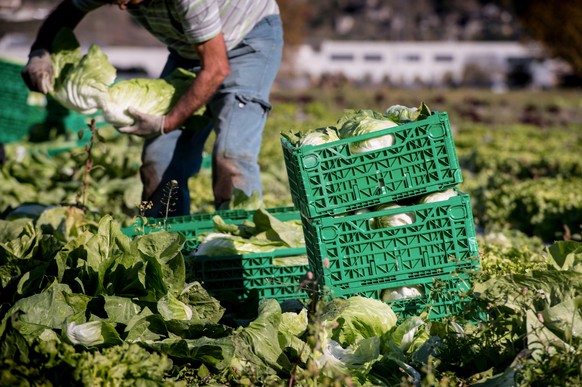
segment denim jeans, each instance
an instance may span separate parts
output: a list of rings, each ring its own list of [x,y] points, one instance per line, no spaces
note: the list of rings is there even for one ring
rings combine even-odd
[[[268,101],[271,88],[281,63],[283,41],[280,15],[271,15],[261,20],[245,37],[240,44],[228,52],[231,72],[207,104],[206,110],[211,122],[206,128],[193,130],[186,127],[146,141],[143,148],[140,175],[144,186],[142,200],[151,202],[152,206],[144,215],[155,217],[164,216],[170,182],[174,179],[178,184],[172,195],[169,216],[187,215],[190,211],[190,196],[188,188],[188,179],[200,171],[204,144],[213,129],[216,136],[212,157],[212,177],[215,206],[218,210],[228,204],[234,187],[250,195],[255,191],[262,197],[262,189],[258,158],[266,119],[271,107]],[[181,58],[171,50],[161,76],[169,75],[177,66],[196,72],[200,70],[200,62]]]

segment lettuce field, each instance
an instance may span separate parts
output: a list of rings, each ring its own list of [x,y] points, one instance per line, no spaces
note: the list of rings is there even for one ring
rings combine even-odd
[[[390,302],[357,294],[335,297],[332,291],[316,289],[317,271],[308,269],[301,278],[279,279],[291,296],[283,300],[248,294],[219,295],[197,278],[196,250],[188,233],[172,231],[171,186],[168,190],[167,211],[154,221],[144,218],[139,175],[141,139],[122,135],[101,121],[71,130],[49,121],[31,126],[26,137],[4,144],[6,156],[0,171],[0,385],[39,386],[170,386],[219,385],[276,386],[561,386],[582,385],[582,90],[514,91],[498,94],[481,90],[417,90],[363,89],[348,84],[306,91],[275,89],[272,96],[273,108],[265,130],[260,160],[264,190],[262,206],[252,197],[233,200],[230,210],[249,214],[234,220],[214,213],[209,163],[189,183],[192,214],[211,221],[211,227],[194,236],[196,245],[213,233],[230,234],[231,245],[204,245],[213,260],[228,254],[249,254],[276,249],[303,250],[300,217],[270,214],[269,209],[293,207],[281,140],[281,132],[303,132],[335,125],[346,109],[369,109],[380,112],[395,104],[414,107],[423,102],[434,112],[447,112],[463,179],[457,189],[470,197],[480,265],[466,273],[468,286],[454,295],[455,312],[435,319],[430,306],[404,317]],[[307,263],[303,253],[281,271]],[[436,294],[447,291],[436,281],[430,288]]]

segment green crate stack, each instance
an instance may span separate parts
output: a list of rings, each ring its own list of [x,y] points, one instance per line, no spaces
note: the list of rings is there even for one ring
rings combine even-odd
[[[461,313],[469,299],[466,295],[470,278],[479,268],[479,259],[473,215],[469,196],[456,188],[462,178],[447,113],[435,112],[428,118],[360,136],[319,145],[296,147],[283,136],[281,140],[294,204],[301,212],[310,267],[316,279],[320,296],[345,297],[360,295],[386,301],[384,296],[389,289],[409,288],[419,290],[405,299],[389,302],[401,318],[430,309],[429,319],[441,319],[453,313]],[[351,154],[350,144],[388,134],[394,136],[395,142],[393,146],[358,154]],[[383,228],[373,228],[373,221],[376,217],[409,216],[413,223]],[[422,204],[419,200],[422,196],[452,188],[457,195],[446,200]],[[397,203],[398,207],[380,209],[381,205]]]
[[[306,248],[283,248],[268,252],[222,256],[218,257],[214,256],[194,255],[193,253],[201,242],[200,238],[205,233],[216,231],[212,218],[218,214],[226,224],[239,224],[246,220],[252,220],[255,211],[251,210],[236,209],[218,211],[214,213],[164,218],[147,218],[146,223],[141,218],[133,225],[121,229],[126,236],[133,237],[162,230],[181,233],[187,238],[182,250],[186,257],[186,262],[190,276],[189,280],[196,280],[204,284],[205,289],[221,301],[240,302],[254,298],[273,298],[280,302],[291,299],[308,299],[310,295],[303,283],[309,270]],[[301,220],[301,216],[298,210],[293,207],[274,207],[265,210],[282,222]]]
[[[283,136],[281,139],[293,202],[306,218],[313,218],[343,214],[353,211],[441,190],[455,186],[462,182],[462,175],[457,157],[447,113],[436,112],[424,120],[413,122],[363,135],[320,145],[296,147]],[[396,142],[392,146],[363,153],[351,153],[349,144],[386,135],[393,135]]]
[[[97,128],[106,125],[102,116],[99,112],[86,116],[70,110],[63,107],[51,97],[29,91],[21,77],[21,72],[24,66],[20,63],[4,59],[0,61],[0,142],[9,143],[27,140],[37,142],[45,140],[47,136],[46,129],[56,128],[66,134],[71,140],[71,147],[86,144],[90,138],[90,131],[84,131],[79,139],[79,132],[88,128],[91,119],[95,118]]]

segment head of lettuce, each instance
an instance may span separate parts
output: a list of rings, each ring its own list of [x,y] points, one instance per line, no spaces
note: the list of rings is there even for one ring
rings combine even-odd
[[[115,82],[117,74],[116,68],[110,63],[106,55],[95,43],[89,47],[86,54],[82,54],[80,45],[72,30],[63,27],[59,33],[53,44],[51,57],[53,68],[53,76],[51,82],[52,90],[48,93],[64,107],[82,114],[92,114],[101,109],[105,121],[117,128],[127,127],[135,124],[136,115],[142,114],[161,117],[168,113],[176,103],[195,77],[195,74],[183,69],[176,69],[169,77],[158,79],[141,78],[129,79]]]

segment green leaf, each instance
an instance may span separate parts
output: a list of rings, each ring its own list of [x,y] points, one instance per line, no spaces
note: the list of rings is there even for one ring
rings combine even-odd
[[[323,318],[327,321],[338,323],[332,330],[332,334],[331,338],[336,341],[344,347],[355,344],[364,339],[377,336],[381,337],[389,331],[396,325],[397,317],[388,304],[381,301],[360,296],[353,296],[346,300],[334,299],[333,302],[327,305]]]
[[[300,247],[305,246],[304,236],[302,227],[300,223],[290,222],[283,222],[278,219],[262,208],[255,211],[253,215],[253,220],[256,226],[257,232],[266,232],[268,239],[274,241],[282,241],[287,247]]]
[[[159,314],[153,314],[149,308],[144,308],[139,315],[134,316],[129,322],[125,330],[126,335],[125,340],[128,342],[140,342],[157,341],[167,337],[168,333],[164,320]]]
[[[292,364],[282,350],[279,344],[278,335],[282,312],[279,303],[273,299],[265,299],[259,306],[258,317],[245,328],[240,328],[236,333],[234,337],[237,357],[244,360],[249,363],[251,367],[259,371],[267,374],[284,373],[289,373],[292,369]]]
[[[170,233],[162,230],[162,231],[141,236],[136,239],[137,243],[136,247],[138,252],[147,264],[146,271],[146,276],[148,296],[144,300],[156,302],[170,292],[174,295],[178,295],[184,287],[185,283],[185,267],[184,258],[181,252],[181,248],[185,242],[185,238],[182,234],[176,233]]]
[[[103,296],[104,302],[104,307],[108,320],[120,324],[128,325],[135,316],[138,316],[141,311],[141,307],[135,303],[129,298],[117,296]]]
[[[543,324],[551,330],[564,341],[568,343],[580,343],[582,338],[582,296],[578,296],[578,297],[565,301],[541,312],[541,315],[543,319]]]
[[[192,319],[194,320],[207,321],[216,323],[223,317],[225,310],[220,304],[218,300],[210,296],[206,290],[202,286],[199,282],[192,282],[185,285],[178,298],[181,301],[188,305],[192,308],[193,315]]]
[[[548,249],[550,255],[549,260],[551,265],[558,270],[570,270],[582,273],[582,242],[570,241],[559,241],[551,245]]]
[[[14,318],[21,322],[28,324],[32,324],[51,329],[61,329],[67,321],[76,316],[84,313],[91,298],[87,296],[78,294],[73,296],[69,286],[63,284],[53,283],[47,290],[16,301],[12,307],[7,312],[2,321],[2,329],[0,329],[0,337],[7,321],[7,319]]]
[[[112,346],[121,344],[122,342],[113,325],[103,320],[97,320],[79,324],[73,321],[67,324],[64,333],[65,337],[74,345],[82,345],[86,347],[101,346]]]
[[[158,311],[164,320],[168,321],[171,320],[185,320],[189,321],[192,317],[192,309],[187,305],[177,299],[176,297],[171,294],[167,294],[167,295],[161,298],[157,303],[157,307]]]
[[[37,237],[35,229],[31,220],[24,218],[11,221],[0,220],[0,263],[8,262],[8,261],[16,259],[27,259],[33,257],[37,243]]]
[[[154,342],[143,343],[143,345],[177,359],[182,359],[191,362],[201,362],[207,366],[217,370],[223,370],[230,366],[234,353],[234,346],[231,337],[220,338],[216,339],[203,337],[202,338],[190,340],[174,338],[162,340]]]

